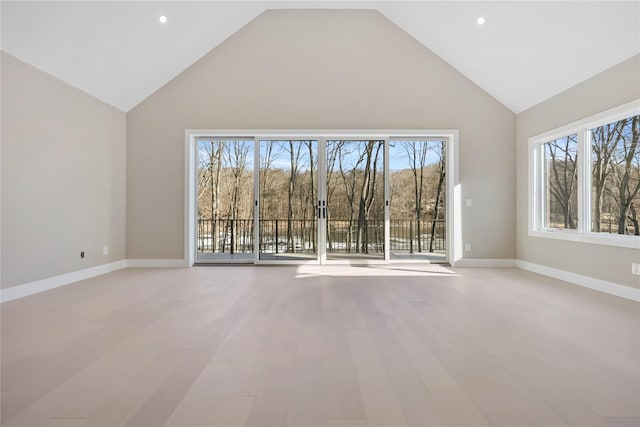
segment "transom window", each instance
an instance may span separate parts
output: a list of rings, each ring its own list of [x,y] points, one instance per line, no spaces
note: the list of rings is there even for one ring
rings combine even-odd
[[[529,180],[529,234],[534,236],[583,241],[627,247],[640,248],[640,102],[635,101],[619,107],[534,137],[529,140],[530,157]]]

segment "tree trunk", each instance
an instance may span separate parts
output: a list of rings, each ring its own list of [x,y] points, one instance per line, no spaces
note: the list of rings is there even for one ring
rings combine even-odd
[[[434,252],[434,247],[436,231],[436,227],[439,214],[439,209],[442,190],[445,180],[446,169],[445,152],[445,143],[440,143],[442,144],[440,156],[439,181],[438,179],[434,209],[434,212],[432,218],[431,230],[429,246],[429,252]]]
[[[219,214],[220,196],[220,175],[222,167],[222,156],[224,148],[224,143],[218,140],[216,149],[215,160],[216,165],[215,172],[215,179],[212,179],[212,186],[213,184],[212,195],[212,251],[216,252],[218,243],[217,240],[217,230]]]
[[[363,178],[360,190],[358,213],[357,238],[357,252],[367,253],[365,234],[366,234],[366,203],[369,196],[370,178],[371,180],[370,172],[371,174],[370,168],[372,156],[373,141],[368,141],[364,151],[365,169],[363,173]]]
[[[638,149],[640,129],[640,116],[634,116],[633,118],[620,121],[623,122],[622,128],[626,127],[627,123],[631,125],[631,140],[628,146],[623,138],[625,148],[623,161],[624,167],[618,186],[619,203],[618,218],[618,234],[626,234],[626,223],[627,213],[630,206],[640,190],[640,175],[635,186],[631,184],[631,172],[638,167],[632,163],[636,158],[636,153]],[[627,120],[631,120],[630,124]]]
[[[602,213],[604,198],[604,192],[609,176],[612,172],[611,161],[613,155],[616,147],[622,136],[622,121],[618,121],[612,126],[611,124],[601,126],[592,131],[592,156],[594,154],[592,184],[594,197],[593,198],[592,221],[592,231],[597,232],[602,231]]]
[[[629,210],[631,214],[628,218],[632,223],[634,227],[634,235],[636,236],[640,236],[640,230],[639,223],[637,215],[637,212],[633,203],[631,203],[629,207]]]

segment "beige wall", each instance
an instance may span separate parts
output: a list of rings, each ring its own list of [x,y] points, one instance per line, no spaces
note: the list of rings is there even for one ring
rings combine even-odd
[[[640,287],[640,278],[631,274],[631,262],[640,262],[640,255],[637,250],[624,248],[547,239],[528,236],[527,196],[528,164],[527,154],[528,138],[541,133],[631,101],[640,98],[640,54],[552,98],[517,115],[517,228],[517,257],[521,260],[629,286]]]
[[[473,198],[473,206],[462,211],[463,240],[472,244],[472,251],[464,254],[466,258],[515,258],[515,115],[376,11],[274,10],[264,13],[127,114],[127,258],[183,258],[184,196],[184,131],[189,128],[248,129],[418,129],[455,128],[460,130],[460,180],[463,198]]]
[[[1,287],[5,288],[99,265],[125,258],[125,158],[126,118],[124,113],[2,52],[1,61],[1,135],[2,141],[1,164]],[[106,244],[111,251],[104,257],[102,249]],[[81,261],[79,251],[85,251],[87,257]]]

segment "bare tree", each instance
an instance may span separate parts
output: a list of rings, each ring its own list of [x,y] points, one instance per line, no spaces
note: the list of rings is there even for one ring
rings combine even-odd
[[[268,203],[271,199],[266,195],[268,194],[267,187],[270,183],[269,178],[269,174],[272,164],[275,159],[273,155],[273,149],[274,143],[270,141],[265,141],[266,147],[263,154],[261,149],[260,164],[260,194],[262,195],[262,199],[260,203],[260,210],[259,214],[261,219],[265,219],[265,213],[268,209]]]
[[[593,196],[592,231],[597,232],[601,232],[601,215],[603,210],[604,194],[608,179],[612,171],[611,162],[616,147],[622,136],[623,120],[613,123],[601,126],[591,131],[591,148],[593,160],[592,178]]]
[[[308,151],[309,163],[309,184],[305,199],[305,208],[303,211],[303,220],[306,225],[307,211],[310,207],[310,218],[316,225],[315,216],[316,194],[314,181],[315,167],[315,163],[313,145],[314,141],[303,141]],[[311,232],[310,238],[313,252],[316,252],[316,232]],[[312,228],[316,231],[316,227]],[[303,237],[303,241],[305,241],[304,236]]]
[[[198,240],[197,246],[202,253],[206,247],[206,237],[209,231],[203,219],[206,215],[205,209],[207,205],[203,205],[202,200],[203,200],[211,178],[210,171],[210,164],[206,162],[208,159],[204,156],[198,156],[198,178],[197,201],[197,216],[198,234],[197,232]]]
[[[421,223],[422,204],[424,183],[425,168],[427,159],[428,145],[428,141],[405,141],[403,145],[409,161],[410,167],[414,180],[414,193],[416,228],[418,239],[418,252],[422,252]]]
[[[215,252],[217,243],[216,234],[216,221],[218,217],[220,200],[219,194],[220,188],[220,175],[222,168],[222,152],[224,148],[224,141],[200,141],[198,144],[198,191],[197,195],[199,236],[200,238],[199,247],[204,251],[205,243],[205,235],[209,235],[212,241],[211,250]]]
[[[299,141],[286,141],[282,143],[283,150],[289,152],[290,162],[290,170],[288,183],[287,204],[287,245],[289,252],[295,252],[294,231],[293,223],[294,213],[293,198],[296,190],[297,180],[299,173],[302,149],[302,144],[295,144]]]
[[[433,212],[429,245],[429,252],[433,252],[436,235],[436,226],[439,218],[440,206],[445,181],[446,165],[446,145],[445,141],[441,141],[438,147],[434,149],[438,158],[438,183],[437,183],[435,200]]]
[[[336,161],[340,158],[344,145],[344,141],[330,141],[327,145],[326,183],[326,196],[328,201],[333,199],[333,196],[338,185],[338,181],[335,178],[335,173]],[[333,208],[329,210],[327,206],[325,209],[326,215],[326,238],[329,252],[333,252],[333,238],[330,226],[330,216],[333,216],[332,212]],[[319,206],[318,206],[320,208],[324,208]]]
[[[545,150],[548,154],[548,165],[550,166],[549,185],[549,190],[555,200],[559,204],[562,211],[564,224],[565,228],[576,229],[576,224],[574,218],[573,206],[576,201],[575,193],[577,184],[577,135],[572,135],[565,138],[558,139],[545,144]]]
[[[357,242],[361,253],[369,253],[368,242],[368,224],[369,214],[375,197],[376,187],[376,182],[379,154],[380,150],[383,146],[383,141],[367,141],[363,143],[363,149],[361,157],[364,161],[364,170],[362,174],[362,179],[359,202],[358,213],[357,236]]]
[[[640,116],[633,116],[633,117],[621,120],[616,123],[621,123],[619,130],[619,137],[611,159],[611,163],[612,190],[616,193],[615,197],[618,202],[618,213],[617,218],[619,234],[627,234],[626,227],[627,214],[633,202],[640,190],[640,148],[638,145],[640,130]]]
[[[640,236],[640,226],[638,218],[637,211],[635,207],[635,203],[631,203],[629,207],[629,214],[628,218],[634,226],[634,235],[639,236]]]
[[[230,233],[230,253],[234,253],[236,249],[236,231],[238,216],[238,205],[240,193],[242,189],[240,184],[247,168],[247,159],[251,146],[244,141],[232,141],[228,150],[224,151],[226,166],[230,169],[231,175],[232,185],[228,186],[230,194],[230,199],[228,217],[228,224],[224,234]]]
[[[356,150],[351,150],[345,149],[346,145],[342,145],[338,147],[338,162],[340,174],[341,175],[348,207],[348,226],[346,240],[346,250],[350,253],[353,245],[352,230],[355,213],[355,192],[357,177],[357,172],[360,165],[364,159],[364,153],[358,153],[357,160],[351,164],[349,169],[346,169],[349,156]],[[356,243],[356,252],[358,251],[358,247]]]

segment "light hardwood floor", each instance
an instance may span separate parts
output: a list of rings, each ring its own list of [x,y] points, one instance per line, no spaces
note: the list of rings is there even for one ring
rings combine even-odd
[[[199,267],[188,269],[127,269],[1,305],[2,425],[135,426],[595,426],[640,426],[640,317],[638,304],[516,269],[456,269],[401,265],[394,267]]]

